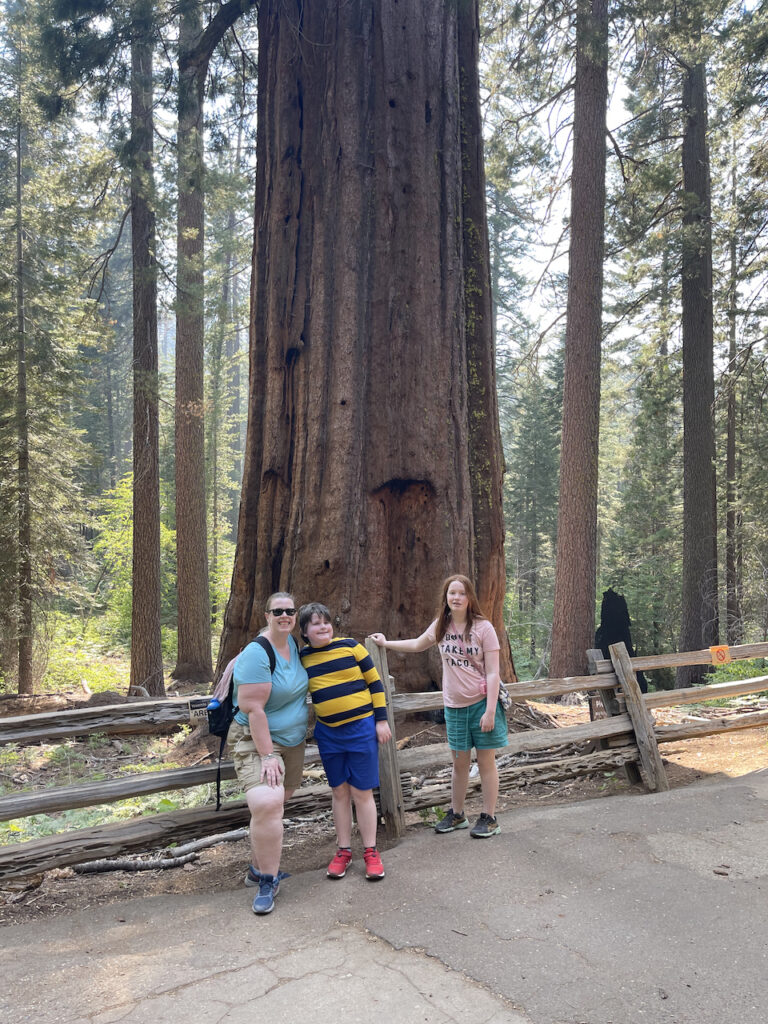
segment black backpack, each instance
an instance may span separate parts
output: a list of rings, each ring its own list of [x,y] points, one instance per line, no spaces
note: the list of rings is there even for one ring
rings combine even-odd
[[[221,763],[229,729],[237,709],[233,703],[234,673],[227,693],[221,701],[212,700],[207,709],[208,726],[210,734],[220,737],[220,746],[218,760],[216,784],[216,810],[220,810],[221,802]],[[259,635],[253,640],[266,651],[269,663],[270,674],[274,673],[276,665],[276,659],[273,647],[266,637]]]

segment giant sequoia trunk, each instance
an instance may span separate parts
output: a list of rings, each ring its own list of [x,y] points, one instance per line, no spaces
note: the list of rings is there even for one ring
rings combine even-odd
[[[274,589],[290,589],[299,603],[316,598],[330,604],[338,630],[360,637],[378,628],[393,637],[419,634],[432,618],[439,581],[451,571],[464,572],[477,579],[482,602],[502,636],[502,671],[511,675],[509,651],[501,620],[504,585],[500,443],[496,404],[477,81],[477,4],[424,0],[375,5],[363,0],[263,0],[259,12],[259,95],[249,423],[233,588],[227,611],[220,663],[263,623],[263,600]],[[435,653],[390,662],[402,685],[420,688],[439,671]]]
[[[715,502],[715,481],[712,263],[710,180],[707,138],[707,99],[705,65],[700,63],[687,68],[683,84],[683,107],[685,118],[682,159],[685,211],[683,221],[682,308],[684,468],[682,627],[680,641],[680,650],[695,650],[718,643],[717,577],[717,548]],[[703,670],[699,665],[677,669],[676,686],[686,687],[703,680]]]
[[[557,548],[550,675],[558,677],[586,672],[586,652],[594,636],[596,579],[598,466],[605,196],[607,77],[607,0],[578,0],[570,245]]]

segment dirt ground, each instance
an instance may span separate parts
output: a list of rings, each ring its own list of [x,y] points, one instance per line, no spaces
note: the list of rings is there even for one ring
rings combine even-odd
[[[180,868],[152,871],[77,875],[70,868],[54,870],[16,885],[6,882],[0,892],[0,925],[10,925],[98,905],[164,893],[180,893],[197,890],[229,890],[240,886],[248,859],[248,842],[244,839],[202,850],[199,859]],[[750,729],[665,745],[661,749],[671,787],[686,786],[708,777],[734,777],[768,767],[768,748],[765,729]],[[566,782],[536,784],[500,793],[499,810],[506,810],[606,797],[621,793],[643,794],[643,788],[627,784],[622,772],[575,778]],[[328,862],[335,848],[330,811],[319,817],[286,819],[283,870],[293,873],[319,869]],[[536,709],[552,716],[561,727],[587,719],[586,707],[536,704]],[[415,744],[443,740],[441,728],[426,726],[412,729]],[[408,814],[409,830],[431,828],[437,819],[432,811]],[[687,718],[685,707],[656,713],[659,721],[667,723]],[[200,743],[186,744],[185,761],[200,760]],[[479,797],[466,802],[469,816],[479,812]],[[15,713],[6,705],[0,714]],[[384,840],[379,846],[385,851],[388,845]]]

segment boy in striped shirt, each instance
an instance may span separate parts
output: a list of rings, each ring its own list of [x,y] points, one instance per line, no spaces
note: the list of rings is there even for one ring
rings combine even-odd
[[[352,639],[334,637],[330,611],[324,604],[313,602],[303,606],[298,614],[300,631],[307,644],[300,652],[301,661],[309,676],[309,688],[317,717],[314,734],[332,793],[333,817],[337,835],[338,849],[327,870],[328,878],[343,878],[351,861],[352,804],[354,806],[363,844],[366,878],[373,881],[383,878],[385,873],[376,845],[377,813],[372,790],[379,785],[378,762],[378,744],[391,740],[383,685],[365,647]]]

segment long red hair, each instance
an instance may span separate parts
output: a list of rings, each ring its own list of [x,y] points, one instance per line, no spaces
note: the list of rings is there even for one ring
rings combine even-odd
[[[436,617],[437,622],[436,629],[436,642],[439,643],[445,636],[452,614],[447,602],[447,592],[451,584],[455,582],[461,583],[464,587],[468,602],[467,607],[467,619],[464,637],[468,637],[471,631],[473,623],[476,619],[483,619],[487,618],[480,606],[473,584],[469,578],[460,574],[454,574],[444,580],[441,588]]]

